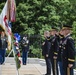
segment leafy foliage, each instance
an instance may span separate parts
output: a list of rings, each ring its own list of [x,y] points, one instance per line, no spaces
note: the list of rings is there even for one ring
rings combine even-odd
[[[16,22],[12,24],[12,29],[13,33],[17,32],[21,34],[26,34],[30,35],[28,36],[37,34],[41,35],[41,39],[43,39],[43,35],[42,37],[44,31],[46,30],[50,30],[52,26],[54,26],[58,28],[60,28],[64,23],[68,23],[69,25],[73,25],[73,37],[76,41],[76,9],[75,11],[76,7],[76,0],[18,0],[20,1],[16,0],[17,10],[16,18]],[[31,44],[31,49],[34,50],[34,51],[33,50],[34,54],[38,52],[35,52],[37,50],[39,50],[37,46],[35,49],[35,47],[37,44],[34,46],[34,45],[32,46]],[[4,4],[5,0],[2,0],[0,3],[1,3],[0,6],[0,13],[2,9]]]

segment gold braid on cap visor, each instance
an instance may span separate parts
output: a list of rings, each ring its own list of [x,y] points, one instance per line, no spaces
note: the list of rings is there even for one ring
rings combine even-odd
[[[62,30],[68,29],[71,30],[72,28],[67,27],[63,27]]]

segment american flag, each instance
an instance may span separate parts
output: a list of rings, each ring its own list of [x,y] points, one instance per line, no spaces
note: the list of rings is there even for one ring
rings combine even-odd
[[[9,21],[8,20],[6,16],[5,15],[4,20],[5,24],[7,33],[10,35],[12,34],[11,29],[11,22]]]
[[[10,16],[11,22],[15,22],[16,20],[16,7],[15,0],[11,0],[11,7]]]
[[[7,19],[12,22],[15,22],[16,20],[16,5],[15,0],[7,0]]]

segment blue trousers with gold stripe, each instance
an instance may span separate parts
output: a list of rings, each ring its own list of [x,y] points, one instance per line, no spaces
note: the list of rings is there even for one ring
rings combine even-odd
[[[2,57],[0,63],[3,64],[5,60],[5,58],[6,50],[4,49],[0,49],[0,56]]]
[[[63,65],[64,75],[74,75],[73,67],[69,68],[67,64],[69,64],[67,62],[63,61]]]

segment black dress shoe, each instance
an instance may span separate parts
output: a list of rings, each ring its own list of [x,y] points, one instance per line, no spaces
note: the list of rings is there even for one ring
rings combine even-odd
[[[23,63],[23,65],[26,65],[26,63]]]

